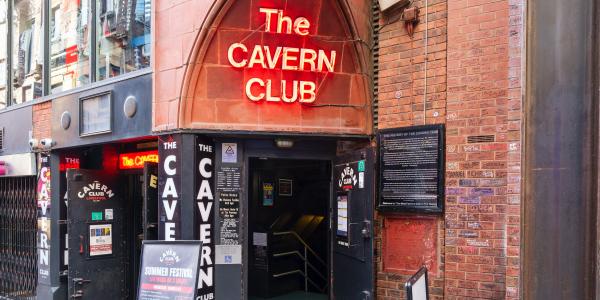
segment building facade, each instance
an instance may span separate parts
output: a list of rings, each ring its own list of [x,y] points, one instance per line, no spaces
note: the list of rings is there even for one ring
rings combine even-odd
[[[288,1],[284,0],[74,1],[0,0],[0,92],[0,296],[11,298],[66,299],[132,298],[162,291],[169,284],[156,272],[152,284],[139,279],[143,240],[200,240],[197,299],[406,299],[405,283],[424,266],[431,299],[552,299],[591,299],[596,289],[597,152],[597,5],[579,1],[570,4],[515,0],[445,0],[393,1],[335,0]],[[547,43],[561,43],[566,39],[578,46],[568,50]],[[558,20],[560,28],[549,26],[549,20]],[[163,254],[179,261],[176,253]],[[581,21],[559,23],[567,18]]]

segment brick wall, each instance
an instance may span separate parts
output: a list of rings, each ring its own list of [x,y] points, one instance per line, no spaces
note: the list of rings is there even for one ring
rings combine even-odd
[[[445,123],[446,110],[447,20],[447,4],[445,0],[429,0],[425,9],[425,0],[412,2],[420,11],[419,15],[420,23],[416,26],[413,38],[409,37],[402,21],[395,21],[395,15],[383,15],[381,21],[380,39],[379,106],[379,128],[391,128],[417,125]],[[383,215],[376,215],[376,227],[377,291],[377,299],[394,299],[405,298],[404,282],[423,265],[428,265],[431,299],[442,299],[444,295],[444,220],[441,216],[426,218],[414,216]],[[396,248],[387,246],[384,234],[392,226],[391,222],[402,222],[404,227],[417,226],[415,230],[398,231],[400,244]],[[399,255],[404,256],[405,263],[396,262],[392,264],[384,259],[384,254],[395,251]],[[426,31],[425,23],[426,18],[428,26]],[[421,241],[434,241],[426,244]]]
[[[33,138],[40,140],[44,138],[51,138],[51,109],[52,101],[48,101],[40,104],[33,105],[32,111],[33,133]]]
[[[484,298],[518,298],[520,207],[520,170],[521,76],[520,65],[521,59],[522,1],[507,0],[503,1],[480,0],[476,1],[450,1],[448,5],[448,72],[447,131],[448,138],[447,159],[448,176],[447,189],[452,191],[447,198],[446,228],[446,259],[445,294],[447,298],[473,297]],[[495,141],[483,143],[468,143],[467,138],[474,135],[492,135]]]
[[[429,1],[427,93],[424,98],[424,14],[423,1],[414,3],[421,8],[421,22],[411,40],[399,21],[383,26],[380,38],[380,128],[400,127],[430,123],[446,123],[447,136],[446,193],[446,209],[444,217],[431,222],[431,226],[439,225],[436,250],[438,263],[432,271],[430,291],[435,298],[454,299],[468,298],[505,299],[519,299],[520,245],[521,123],[523,23],[524,0],[458,0],[454,1]],[[382,258],[384,225],[390,217],[379,215],[378,220],[377,250],[378,258],[377,291],[379,299],[397,299],[403,296],[403,283],[411,272],[407,270],[389,270]],[[486,135],[494,141],[488,142],[469,143],[468,137]],[[407,243],[403,246],[412,249],[417,256],[423,251],[417,243]],[[417,222],[415,217],[405,217],[405,222]],[[407,261],[415,259],[405,254]]]

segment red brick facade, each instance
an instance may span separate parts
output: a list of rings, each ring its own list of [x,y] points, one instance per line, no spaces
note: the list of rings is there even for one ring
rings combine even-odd
[[[34,138],[39,140],[45,138],[51,138],[51,125],[52,127],[51,118],[51,114],[52,102],[50,101],[38,104],[33,105],[32,114],[33,139]]]
[[[158,3],[156,11],[154,101],[154,127],[156,131],[179,128],[289,132],[365,134],[371,133],[372,115],[371,111],[370,66],[371,56],[367,41],[371,40],[369,26],[370,6],[364,1],[346,1],[318,0],[307,2],[269,1],[218,1],[209,9],[206,1],[191,0],[185,1]],[[235,43],[243,43],[251,52],[255,45],[269,47],[272,54],[278,46],[329,51],[337,52],[335,67],[331,70],[301,71],[290,71],[283,68],[232,67],[228,48]],[[244,96],[246,83],[253,78],[273,81],[272,95],[281,95],[286,91],[291,94],[291,80],[312,82],[316,84],[317,101],[311,104],[287,103],[252,102]],[[291,18],[306,17],[311,23],[307,35],[288,33],[281,34],[267,28],[264,14],[258,11],[262,9],[283,9],[286,16]],[[288,81],[288,89],[280,90],[282,80]]]
[[[489,299],[519,299],[520,249],[521,119],[523,24],[524,2],[519,0],[499,1],[484,0],[478,1],[456,1],[429,1],[427,10],[424,1],[414,2],[420,9],[420,23],[416,28],[414,38],[409,38],[400,21],[389,24],[384,16],[380,35],[379,118],[380,128],[400,127],[428,123],[445,123],[447,143],[446,186],[446,207],[444,217],[429,219],[430,229],[418,231],[422,240],[431,240],[434,231],[437,235],[437,245],[429,242],[429,249],[407,230],[404,254],[406,270],[391,270],[386,267],[385,230],[392,216],[378,215],[378,256],[377,291],[379,299],[397,299],[404,296],[403,281],[422,264],[431,266],[430,289],[434,299],[484,298]],[[422,227],[425,221],[417,217],[403,216],[401,222],[418,224]],[[427,252],[433,250],[437,251],[438,264],[429,263]],[[428,12],[428,48],[424,47],[426,11]],[[427,51],[427,81],[424,80],[425,68],[424,58]],[[410,263],[416,265],[408,271]]]

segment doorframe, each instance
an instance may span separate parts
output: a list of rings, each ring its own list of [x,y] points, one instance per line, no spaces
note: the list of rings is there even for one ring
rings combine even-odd
[[[326,235],[327,239],[327,251],[325,260],[326,262],[326,273],[324,274],[326,278],[327,288],[326,294],[329,300],[331,293],[331,263],[333,258],[332,243],[332,227],[333,202],[332,193],[334,190],[334,175],[333,168],[334,160],[330,159],[304,158],[274,157],[260,156],[261,157],[251,156],[246,157],[248,167],[245,172],[248,180],[251,176],[250,160],[254,159],[258,160],[264,158],[275,160],[300,161],[313,161],[328,165],[329,169],[326,176],[330,179],[328,188],[327,207],[326,220],[328,228]],[[249,229],[250,219],[249,206],[245,205],[244,220],[245,218],[244,226],[248,239],[243,241],[242,250],[246,252],[246,263],[243,268],[246,275],[246,286],[248,285],[247,276],[249,273],[249,242],[250,234]],[[245,186],[247,187],[245,200],[247,205],[249,203],[251,195],[250,189],[251,189],[252,182],[246,181]],[[245,300],[250,296],[246,295]],[[277,184],[274,179],[273,184]]]
[[[221,143],[238,143],[238,151],[242,152],[240,156],[240,164],[243,168],[242,173],[242,180],[241,184],[242,188],[240,206],[240,243],[242,246],[241,287],[241,299],[247,300],[249,296],[248,293],[249,252],[246,246],[249,238],[249,214],[248,205],[249,190],[248,192],[250,173],[249,162],[251,158],[288,159],[311,160],[317,160],[329,162],[332,169],[336,155],[338,139],[294,138],[289,138],[294,141],[294,147],[287,149],[277,148],[273,138],[259,138],[255,137],[250,139],[228,138],[222,138],[215,138],[215,144],[216,152],[219,153]],[[221,159],[217,158],[215,166],[217,170],[221,164]],[[331,251],[328,251],[328,257],[329,265],[331,262]],[[215,217],[215,225],[218,225],[218,221]],[[333,189],[330,183],[330,191]]]

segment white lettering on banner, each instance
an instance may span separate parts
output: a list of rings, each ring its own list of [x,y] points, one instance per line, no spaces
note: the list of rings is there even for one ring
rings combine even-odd
[[[199,219],[198,222],[198,234],[197,238],[202,242],[202,247],[200,261],[200,266],[198,282],[198,287],[201,291],[197,299],[214,299],[214,294],[212,289],[213,285],[213,260],[211,256],[213,244],[212,237],[212,216],[214,195],[211,186],[213,174],[212,168],[213,164],[213,146],[198,143],[198,150],[201,158],[198,164],[198,172],[200,180],[196,199]],[[203,157],[206,152],[208,157]]]
[[[166,220],[164,220],[164,240],[171,241],[176,240],[177,236],[176,219],[175,221],[178,202],[178,196],[177,185],[173,176],[177,176],[177,156],[174,154],[170,154],[165,156],[162,167],[167,177],[164,186],[162,187],[161,200],[165,214]],[[177,142],[174,141],[170,142],[165,142],[163,146],[165,150],[177,149]]]
[[[171,163],[175,163],[176,161],[176,156],[174,155],[170,155],[165,158],[164,166],[164,170],[165,172],[168,176],[172,176],[176,175],[176,169],[172,168],[170,165]]]
[[[170,196],[174,198],[178,198],[177,190],[176,189],[173,178],[167,178],[166,182],[165,183],[165,187],[163,191],[162,197],[165,198],[169,197]]]

